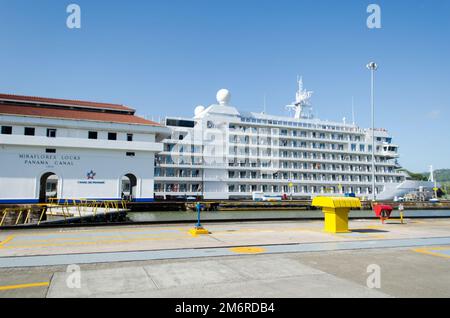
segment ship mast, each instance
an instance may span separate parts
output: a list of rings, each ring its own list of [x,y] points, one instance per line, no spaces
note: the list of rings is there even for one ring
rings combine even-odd
[[[296,101],[291,104],[286,106],[286,109],[295,111],[294,118],[297,119],[313,119],[312,107],[310,102],[313,92],[305,90],[303,86],[303,80],[301,76],[297,80],[298,86],[298,90],[296,94]]]
[[[429,181],[434,183],[435,181],[434,174],[434,170],[432,164],[430,167],[430,172]]]

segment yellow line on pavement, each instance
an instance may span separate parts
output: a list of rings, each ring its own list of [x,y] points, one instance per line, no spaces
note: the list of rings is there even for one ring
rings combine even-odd
[[[430,255],[439,257],[446,258],[450,259],[450,255],[445,254],[436,252],[434,251],[446,250],[450,250],[450,246],[446,246],[448,247],[433,247],[423,248],[413,249],[414,252]]]
[[[98,229],[100,228],[92,229],[85,229],[71,230],[51,231],[47,232],[41,231],[39,233],[27,234],[21,234],[15,235],[18,237],[35,237],[53,235],[53,234],[64,235],[92,232],[98,233],[111,232],[117,233],[128,232],[139,232],[165,230],[181,231],[185,231],[189,229],[189,227],[184,228],[178,227],[152,227],[150,226],[148,227],[133,228],[129,229],[125,228],[117,229],[119,228],[107,229]]]
[[[233,248],[230,248],[230,251],[237,254],[260,254],[266,252],[266,249],[261,247],[237,247]]]
[[[61,242],[63,243],[67,241],[68,243],[73,242],[80,242],[93,241],[98,242],[109,241],[113,239],[134,239],[149,238],[153,237],[158,238],[180,238],[184,237],[183,232],[177,232],[173,233],[153,233],[142,235],[131,235],[129,234],[121,235],[118,232],[117,235],[101,236],[92,236],[66,237],[62,237],[43,239],[41,239],[15,240],[17,246],[24,243],[37,243],[49,243],[54,242],[56,243]]]
[[[22,284],[18,285],[0,286],[0,291],[12,290],[19,289],[31,288],[40,287],[48,287],[50,283],[46,282],[42,282],[40,283]]]
[[[178,228],[173,228],[174,231],[180,231],[178,232],[160,232],[156,231],[154,232],[146,230],[124,231],[122,230],[113,232],[115,235],[107,236],[109,237],[95,235],[89,236],[82,236],[76,237],[76,235],[84,231],[76,231],[62,232],[54,233],[67,237],[61,237],[42,239],[39,237],[51,235],[50,233],[42,233],[35,235],[21,235],[17,236],[18,240],[15,245],[10,247],[18,247],[23,245],[24,241],[19,239],[25,237],[29,238],[36,237],[36,239],[27,239],[25,243],[32,243],[25,246],[40,246],[42,245],[33,243],[44,243],[44,247],[48,243],[56,243],[63,244],[67,241],[76,243],[91,242],[91,240],[100,243],[113,241],[110,239],[117,239],[122,241],[121,238],[125,241],[131,240],[134,241],[142,238],[145,239],[152,237],[159,238],[172,238],[176,239],[184,237],[184,233],[186,229]],[[247,233],[261,233],[288,232],[304,232],[311,231],[315,232],[320,230],[319,229],[309,228],[299,228],[285,229],[281,228],[263,229],[251,229],[243,229],[214,231],[214,234],[224,234]],[[127,234],[131,232],[144,232],[137,234]]]
[[[6,249],[23,249],[41,247],[66,247],[73,246],[96,245],[101,245],[123,243],[131,243],[147,241],[158,241],[180,239],[180,238],[185,239],[191,238],[187,235],[185,236],[176,237],[144,238],[135,239],[111,240],[87,241],[76,242],[60,243],[39,244],[23,245],[11,245],[3,247]]]
[[[0,249],[4,247],[4,245],[11,241],[14,237],[13,235],[9,236],[3,241],[0,241]]]

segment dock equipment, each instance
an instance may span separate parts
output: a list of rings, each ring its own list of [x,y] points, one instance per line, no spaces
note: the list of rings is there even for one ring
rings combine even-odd
[[[323,212],[325,216],[325,224],[324,228],[325,232],[332,233],[346,233],[350,232],[348,226],[348,216],[351,209],[361,209],[361,203],[358,198],[346,197],[315,197],[312,203],[312,206],[322,208]]]
[[[190,234],[194,236],[203,235],[207,235],[211,233],[203,227],[201,223],[201,211],[203,206],[202,205],[199,201],[196,205],[197,213],[197,223],[195,227],[189,231]]]
[[[390,219],[393,209],[393,207],[389,205],[383,204],[374,204],[373,207],[373,209],[376,215],[382,221],[383,225],[385,221],[386,220]]]
[[[19,206],[0,209],[0,227],[23,226],[39,226],[42,224],[49,224],[55,222],[60,222],[69,223],[77,220],[81,222],[83,220],[94,219],[98,217],[102,217],[106,220],[113,213],[117,213],[128,210],[128,202],[123,200],[119,201],[93,201],[85,199],[55,199],[45,204],[40,204]]]

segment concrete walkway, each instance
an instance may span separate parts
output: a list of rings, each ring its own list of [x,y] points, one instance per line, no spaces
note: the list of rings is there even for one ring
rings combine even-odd
[[[148,226],[36,230],[0,232],[0,297],[215,297],[219,298],[238,297],[450,297],[450,219],[428,220],[408,220],[408,224],[399,224],[398,220],[382,226],[379,221],[355,220],[350,223],[351,233],[335,235],[323,232],[320,221],[216,224],[207,227],[213,234],[206,236],[192,237],[185,226]],[[369,268],[374,265],[381,270],[381,288],[368,289]],[[68,265],[79,267],[80,289],[69,285],[73,274]]]
[[[450,237],[450,219],[429,219],[425,220],[407,220],[408,224],[401,224],[396,220],[384,225],[376,220],[355,220],[350,222],[351,233],[334,235],[322,231],[323,221],[239,223],[211,224],[206,226],[212,235],[194,237],[189,234],[189,227],[184,225],[156,226],[136,226],[96,228],[72,228],[29,230],[5,231],[0,232],[0,258],[16,256],[59,255],[139,251],[150,251],[176,249],[220,248],[261,245],[279,245],[334,242],[365,241]]]

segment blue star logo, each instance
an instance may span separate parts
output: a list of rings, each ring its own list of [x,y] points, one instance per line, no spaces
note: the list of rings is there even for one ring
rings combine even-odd
[[[96,175],[96,174],[92,169],[91,171],[87,173],[87,179],[90,180],[94,180],[94,179]]]

